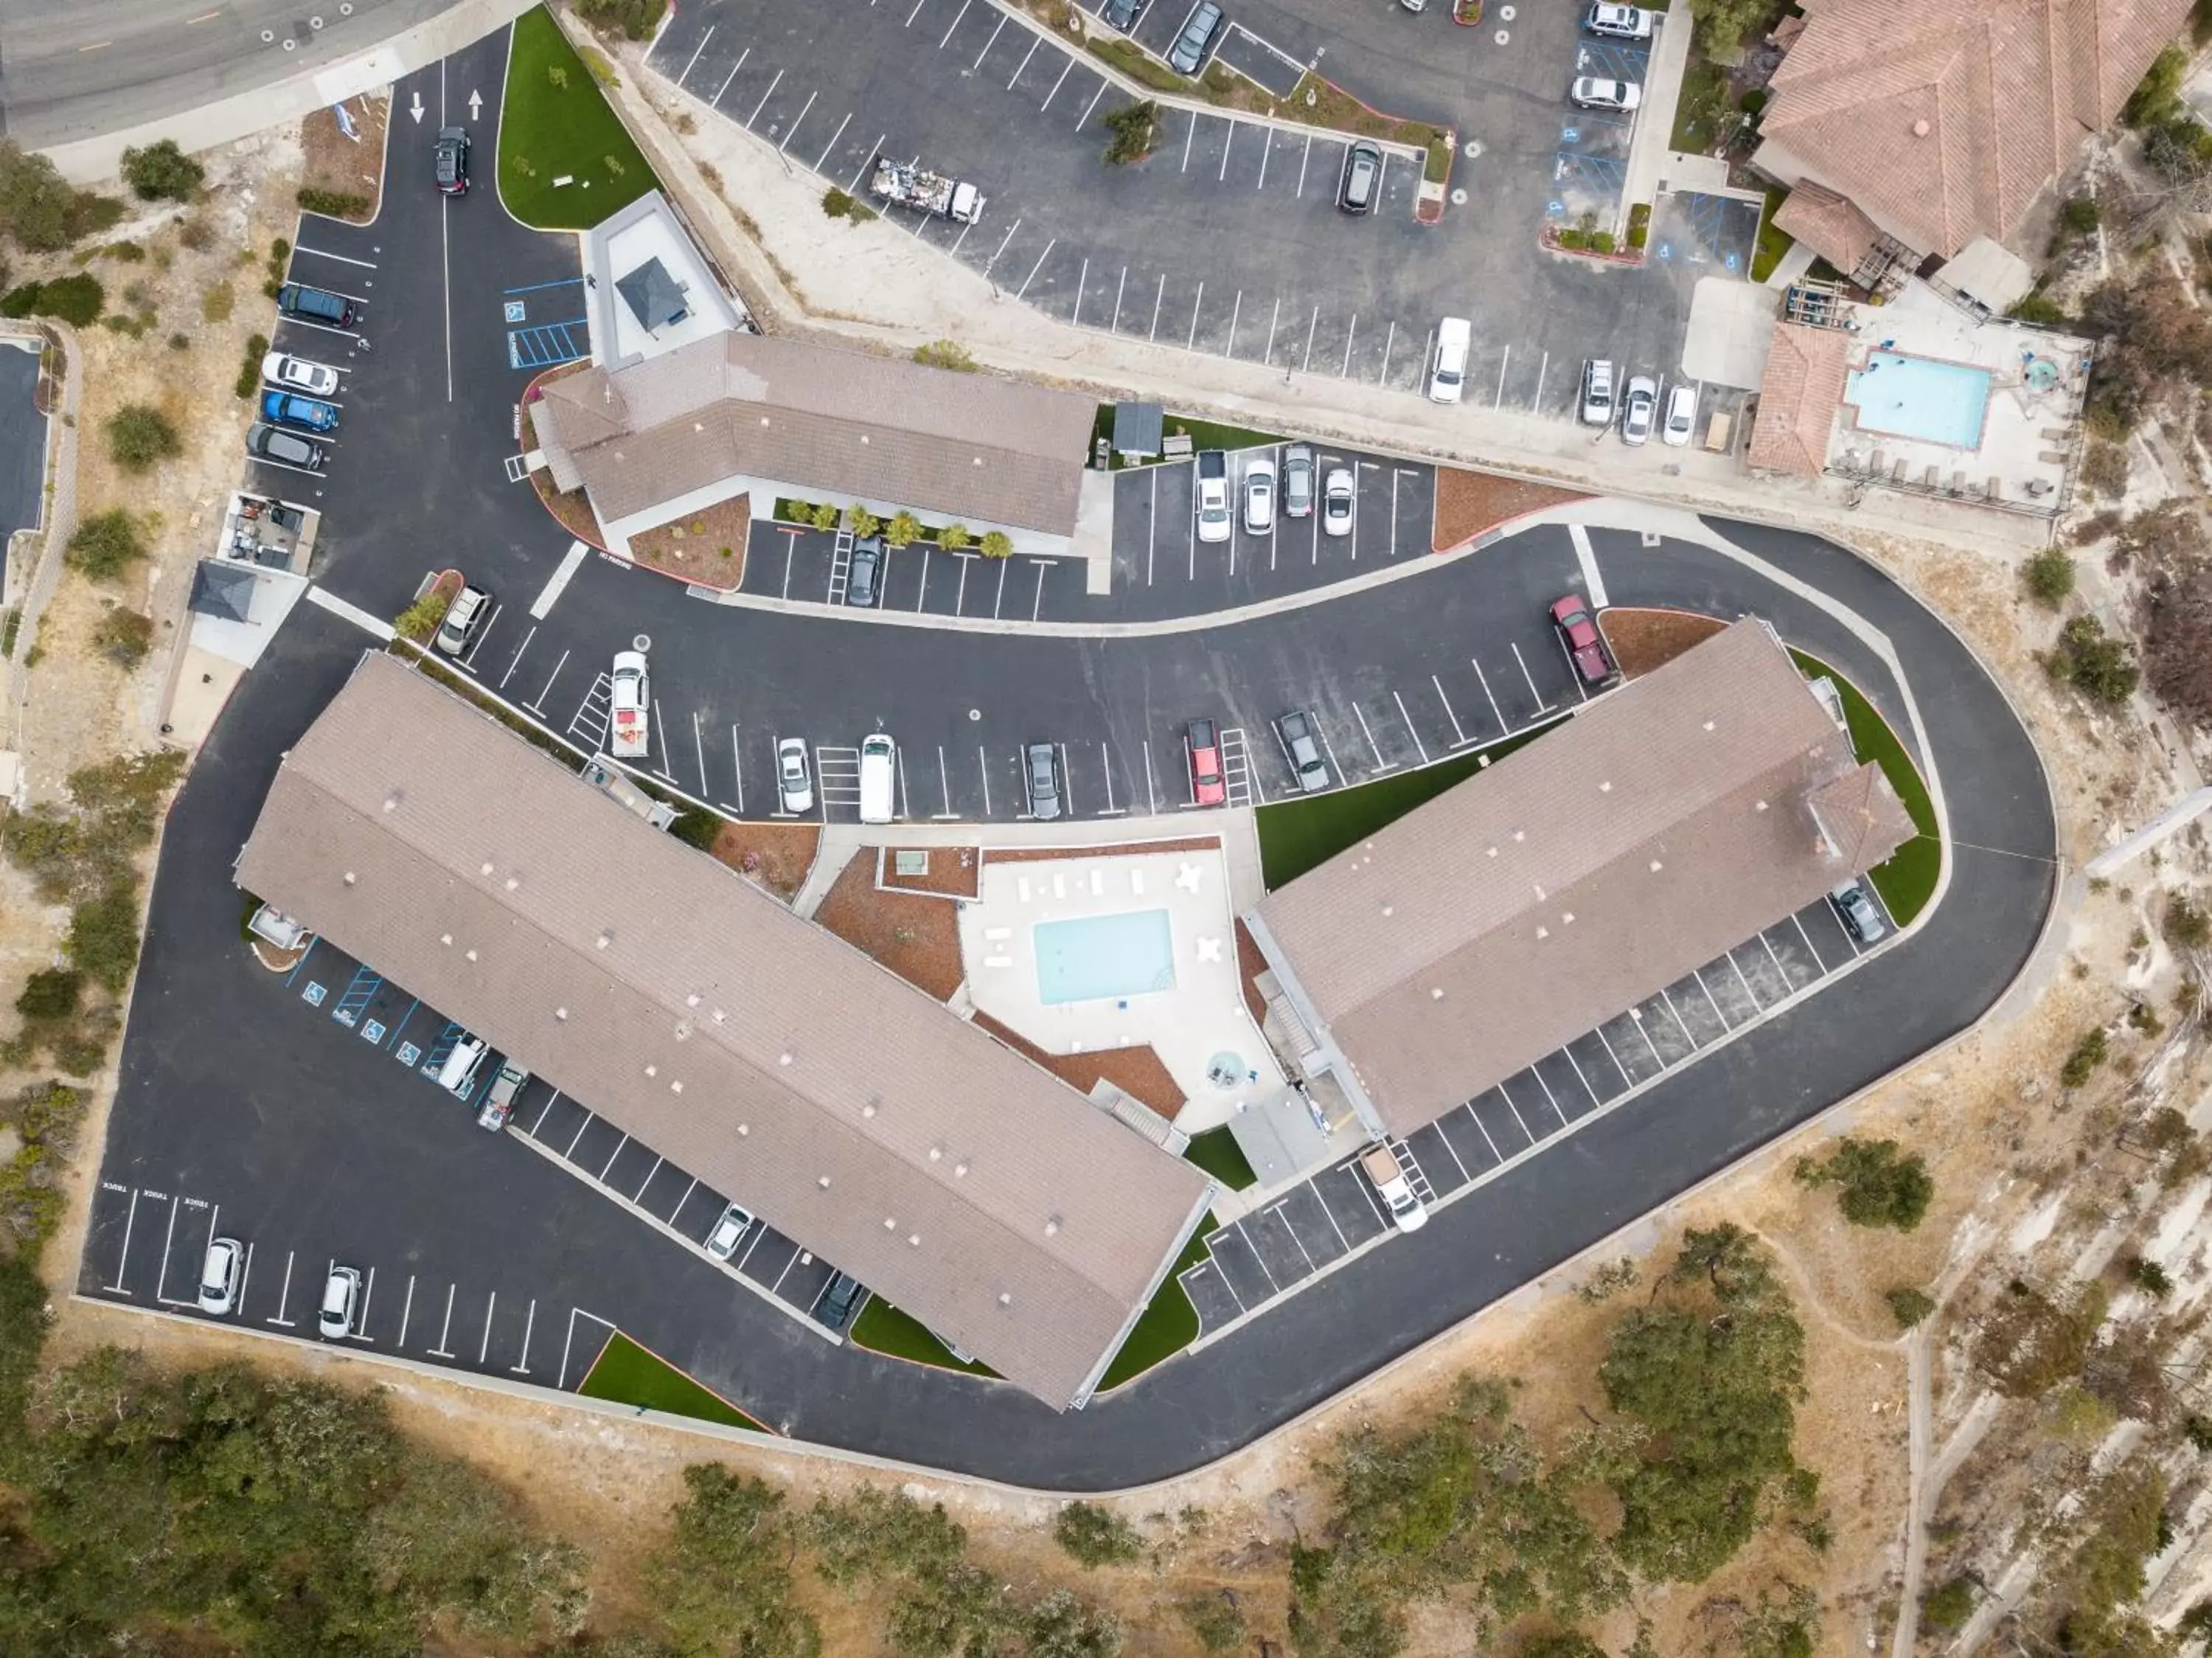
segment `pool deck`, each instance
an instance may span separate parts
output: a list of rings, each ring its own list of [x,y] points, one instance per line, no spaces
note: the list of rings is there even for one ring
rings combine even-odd
[[[1981,320],[1922,283],[1913,282],[1889,305],[1844,308],[1855,335],[1848,363],[1855,378],[1874,356],[1885,352],[1981,370],[1990,376],[1989,396],[1977,443],[1961,446],[1863,427],[1849,390],[1830,431],[1827,471],[1875,485],[2049,513],[2061,502],[2075,451],[2090,350],[2086,340],[2000,319]],[[2044,389],[2029,385],[2028,363],[2039,358],[2056,366],[2056,379]]]
[[[959,931],[967,993],[974,1006],[1049,1053],[1066,1054],[1150,1045],[1188,1102],[1175,1120],[1183,1132],[1196,1133],[1225,1121],[1238,1102],[1279,1093],[1284,1081],[1244,1003],[1236,939],[1229,857],[1219,848],[1109,854],[1068,847],[1065,856],[1009,861],[985,856],[979,898],[960,906]],[[1164,911],[1169,918],[1176,982],[1171,991],[1050,1005],[1041,998],[1034,929],[1039,923],[1142,911]],[[1209,1074],[1212,1060],[1224,1053],[1238,1056],[1243,1067],[1236,1085],[1218,1087]]]

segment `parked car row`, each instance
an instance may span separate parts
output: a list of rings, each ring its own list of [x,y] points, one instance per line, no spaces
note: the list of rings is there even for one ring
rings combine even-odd
[[[1321,476],[1313,447],[1302,442],[1284,445],[1277,460],[1256,455],[1247,461],[1239,485],[1239,513],[1246,533],[1260,536],[1273,533],[1278,513],[1289,519],[1307,519],[1320,506],[1322,532],[1333,536],[1348,535],[1352,531],[1356,484],[1350,467],[1335,467]],[[1208,449],[1196,454],[1194,499],[1197,540],[1212,545],[1228,540],[1232,529],[1227,452]]]
[[[1696,385],[1680,381],[1668,393],[1662,415],[1658,382],[1649,375],[1631,375],[1616,399],[1616,366],[1607,359],[1586,359],[1583,369],[1577,415],[1583,424],[1601,427],[1610,425],[1618,418],[1622,441],[1634,447],[1648,442],[1656,424],[1664,444],[1674,447],[1687,446],[1693,433],[1698,395]]]

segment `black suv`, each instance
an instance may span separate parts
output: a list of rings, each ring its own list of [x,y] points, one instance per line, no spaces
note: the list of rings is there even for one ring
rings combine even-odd
[[[434,151],[435,183],[439,192],[449,195],[465,195],[469,187],[468,170],[469,137],[465,129],[455,126],[440,129]]]
[[[341,329],[351,328],[357,317],[356,308],[350,300],[343,296],[297,283],[286,283],[279,288],[276,302],[282,315]]]

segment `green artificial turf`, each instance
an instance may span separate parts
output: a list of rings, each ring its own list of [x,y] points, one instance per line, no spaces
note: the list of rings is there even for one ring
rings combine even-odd
[[[1899,739],[1867,698],[1842,674],[1806,653],[1792,650],[1792,657],[1808,679],[1826,675],[1833,680],[1841,694],[1854,750],[1861,760],[1879,763],[1919,833],[1868,874],[1890,914],[1900,927],[1910,923],[1930,899],[1941,871],[1941,840],[1932,801],[1922,777]]]
[[[656,176],[548,11],[540,6],[515,21],[499,133],[497,168],[500,192],[508,210],[525,223],[544,229],[583,229],[596,224],[659,185]],[[557,187],[552,180],[565,176],[573,181]]]
[[[1181,1275],[1210,1256],[1203,1238],[1216,1228],[1213,1216],[1207,1214],[1098,1384],[1101,1393],[1130,1381],[1188,1347],[1199,1333],[1199,1319],[1179,1281]]]
[[[586,1396],[764,1433],[768,1431],[761,1423],[647,1350],[618,1332],[611,1336],[577,1391]]]
[[[1264,885],[1273,892],[1479,771],[1485,757],[1493,763],[1553,728],[1549,724],[1476,751],[1350,788],[1282,800],[1259,808],[1256,814]]]
[[[1187,1160],[1209,1173],[1231,1191],[1241,1191],[1257,1184],[1257,1178],[1228,1128],[1224,1125],[1193,1136],[1184,1153]]]
[[[872,1295],[848,1335],[854,1344],[884,1355],[941,1368],[993,1378],[998,1374],[979,1362],[963,1363],[924,1325],[881,1299]]]
[[[1786,187],[1768,186],[1751,271],[1752,282],[1764,282],[1794,245],[1794,238],[1775,224],[1775,216],[1789,192]]]

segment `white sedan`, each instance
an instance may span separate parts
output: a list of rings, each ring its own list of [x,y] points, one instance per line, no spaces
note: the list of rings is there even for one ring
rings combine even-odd
[[[1668,446],[1679,447],[1686,446],[1692,439],[1698,402],[1698,392],[1695,386],[1684,383],[1676,385],[1669,393],[1662,429],[1662,442]]]
[[[1650,375],[1633,375],[1627,381],[1623,401],[1620,430],[1623,442],[1632,446],[1641,446],[1649,440],[1656,412],[1657,384]]]
[[[1347,535],[1353,532],[1355,488],[1353,474],[1349,469],[1337,468],[1328,472],[1324,482],[1322,496],[1322,529],[1332,536]]]
[[[776,747],[778,780],[782,808],[787,814],[799,814],[811,811],[813,799],[807,745],[802,738],[781,739]]]
[[[237,1240],[218,1237],[212,1239],[206,1250],[198,1288],[198,1304],[202,1311],[214,1316],[224,1316],[234,1310],[239,1295],[245,1251]]]
[[[261,371],[264,381],[272,386],[319,398],[336,394],[340,384],[339,370],[330,366],[278,351],[271,351],[264,359]]]
[[[1269,534],[1273,529],[1276,487],[1275,469],[1271,460],[1257,459],[1249,464],[1245,477],[1243,495],[1243,527],[1249,534]]]

